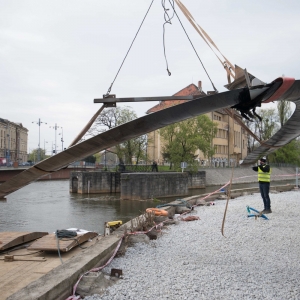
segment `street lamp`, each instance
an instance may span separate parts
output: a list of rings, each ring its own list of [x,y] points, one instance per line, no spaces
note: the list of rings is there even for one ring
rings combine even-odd
[[[64,150],[63,145],[64,142],[63,137],[63,127],[61,127],[62,132],[58,134],[61,135],[62,150],[63,151]]]
[[[39,154],[41,154],[40,151],[41,147],[40,149],[40,127],[42,123],[47,124],[47,123],[41,121],[39,117],[39,120],[37,122],[33,121],[32,123],[36,123],[39,127],[39,136],[38,151],[38,156],[37,160],[39,163],[41,155]]]
[[[61,128],[62,127],[58,126],[57,125],[55,122],[55,126],[51,126],[49,127],[55,129],[55,143],[54,147],[55,145],[55,149],[54,153],[57,154],[57,141],[56,143],[57,137],[57,128]]]
[[[46,151],[45,144],[48,143],[48,142],[44,140],[44,154],[46,157]]]

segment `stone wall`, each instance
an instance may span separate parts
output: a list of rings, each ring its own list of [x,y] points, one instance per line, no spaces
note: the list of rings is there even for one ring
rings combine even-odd
[[[70,192],[75,193],[86,194],[101,193],[120,192],[120,173],[114,172],[71,172],[70,177]]]
[[[121,176],[121,193],[120,198],[123,200],[134,200],[151,199],[159,197],[164,197],[181,196],[188,195],[188,173],[158,172],[151,173],[123,173]]]
[[[206,171],[199,171],[196,173],[188,173],[188,188],[205,188],[206,186]]]

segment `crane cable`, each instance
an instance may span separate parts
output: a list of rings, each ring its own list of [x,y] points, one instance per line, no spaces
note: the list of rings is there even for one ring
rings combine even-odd
[[[169,71],[167,58],[166,55],[165,38],[165,25],[168,24],[172,24],[171,21],[173,18],[175,12],[173,8],[173,13],[171,17],[169,16],[168,11],[170,9],[166,9],[165,5],[165,1],[167,0],[162,0],[161,3],[164,10],[164,17],[165,21],[163,25],[163,44],[164,54],[167,70],[169,76],[171,76],[171,72]],[[173,7],[174,5],[174,0],[172,0],[173,2]]]
[[[173,9],[175,14],[177,17],[188,39],[191,45],[195,52],[195,53],[199,60],[204,70],[210,81],[215,92],[218,93],[218,91],[215,86],[210,77],[207,71],[194,46],[183,25],[175,9],[174,5],[172,5],[171,0],[169,0],[169,2]],[[175,0],[177,4],[181,9],[186,16],[187,16],[185,12],[183,10],[180,5],[181,5],[185,8],[180,1],[176,0]],[[189,19],[188,16],[187,18]]]
[[[111,91],[113,85],[123,65],[128,55],[135,40],[143,24],[146,17],[147,16],[150,9],[154,1],[155,0],[152,0],[152,1],[143,19],[141,23],[129,48],[120,66],[118,71],[106,94],[105,93],[104,97],[108,97],[108,96]]]

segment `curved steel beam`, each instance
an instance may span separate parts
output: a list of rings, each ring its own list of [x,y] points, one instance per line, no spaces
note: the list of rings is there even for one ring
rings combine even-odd
[[[245,101],[250,101],[250,91],[246,88],[226,92],[205,97],[200,98],[153,113],[134,120],[109,130],[87,140],[73,146],[49,158],[42,161],[13,177],[4,183],[0,185],[0,199],[26,185],[39,179],[39,178],[63,168],[75,161],[79,160],[125,141],[166,126],[181,121],[222,108],[230,107]]]
[[[269,140],[265,141],[263,145],[261,145],[253,150],[243,161],[241,165],[245,165],[254,164],[259,158],[259,157],[267,155],[273,152],[279,148],[287,144],[294,139],[300,135],[300,80],[295,80],[292,84],[287,90],[276,99],[276,101],[280,101],[284,100],[294,102],[296,106],[295,110],[292,116],[276,134],[272,136]],[[268,100],[264,103],[269,102]]]

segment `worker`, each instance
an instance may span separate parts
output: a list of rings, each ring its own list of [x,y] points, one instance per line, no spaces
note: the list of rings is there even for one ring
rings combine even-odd
[[[156,161],[153,161],[152,166],[152,173],[154,171],[158,172],[158,166]]]
[[[262,157],[260,160],[259,165],[252,168],[254,171],[258,172],[258,179],[260,192],[263,200],[264,206],[264,210],[259,213],[263,214],[267,214],[272,213],[271,207],[271,203],[269,195],[270,183],[271,168],[270,167],[267,163],[267,161],[266,157]]]

